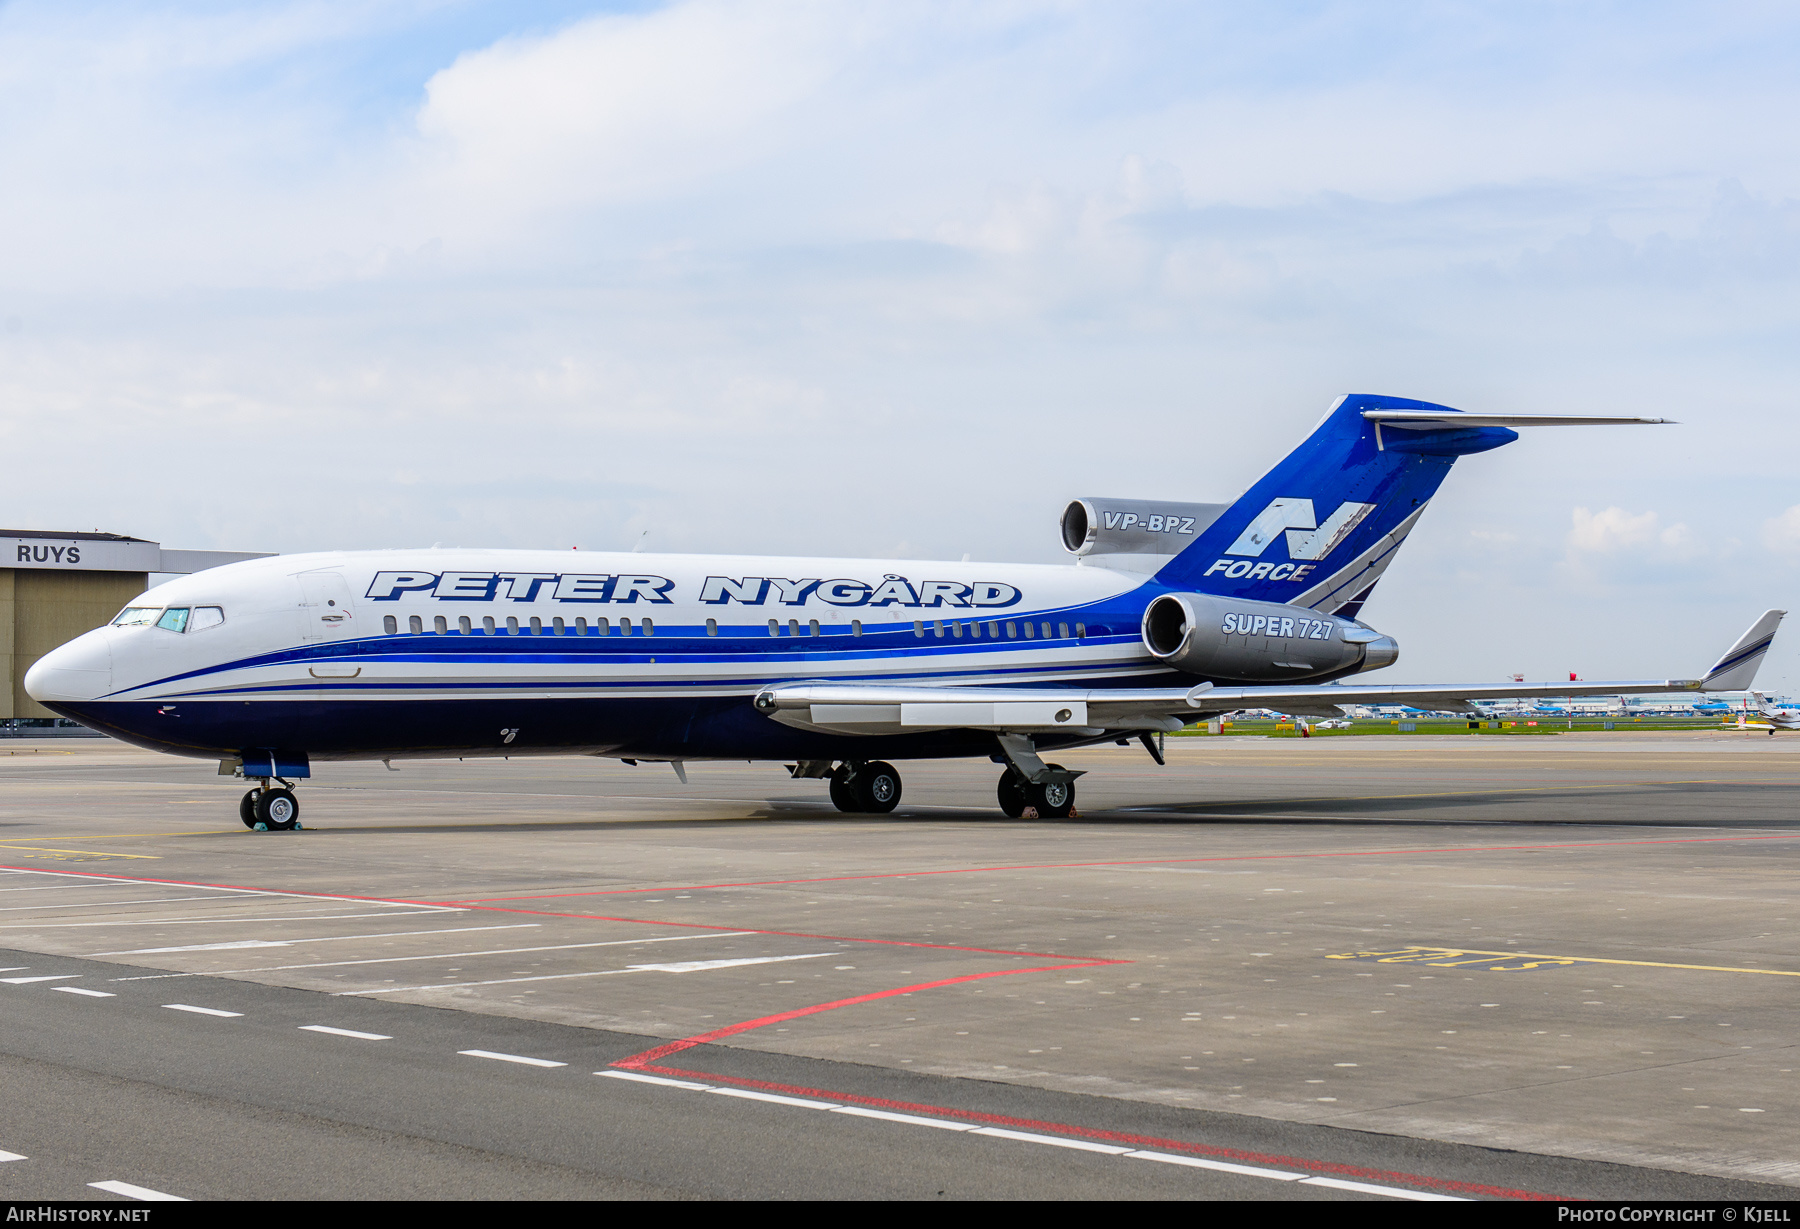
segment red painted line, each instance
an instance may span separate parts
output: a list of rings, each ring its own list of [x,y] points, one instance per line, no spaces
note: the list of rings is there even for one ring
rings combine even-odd
[[[313,892],[301,892],[184,881],[0,866],[0,870],[14,870],[36,874],[138,884],[208,888],[301,899],[334,900],[508,913],[508,914],[752,934],[885,946],[1040,959],[1075,960],[1094,965],[1132,963],[1128,960],[1073,956],[1066,954],[928,943],[913,941],[758,929],[752,927],[523,909],[508,909],[495,905],[405,900]],[[304,915],[291,920],[304,921]]]
[[[926,942],[763,929],[740,925],[722,925],[693,922],[621,917],[580,913],[565,913],[526,909],[511,909],[496,905],[467,905],[462,908],[527,916],[535,916],[685,928],[777,937],[789,937],[882,946],[895,946],[917,949],[1019,957],[1082,961],[1091,964],[1132,963],[1128,960],[1080,956],[1068,954],[931,943]]]
[[[23,867],[0,865],[0,871],[6,871],[84,879],[92,879],[125,883],[206,888],[303,899],[336,900],[366,903],[375,903],[458,909],[464,906],[440,902],[406,900],[317,892],[310,892],[154,878],[132,877],[84,872],[55,871],[37,867]]]
[[[610,1064],[614,1067],[635,1070],[691,1081],[714,1083],[882,1109],[1065,1136],[1142,1149],[1173,1152],[1215,1159],[1434,1191],[1495,1199],[1549,1201],[1562,1198],[1544,1193],[1410,1173],[1380,1170],[1278,1154],[1269,1154],[1179,1140],[925,1104],[654,1065],[651,1060],[669,1047],[662,1047]],[[702,1037],[671,1045],[700,1044]]]
[[[481,903],[634,894],[698,891],[767,886],[785,886],[967,874],[1200,863],[1352,857],[1605,848],[1628,846],[1800,839],[1800,833],[1788,834],[1532,844],[1446,847],[1413,847],[1393,849],[1234,855],[968,867],[813,878],[595,890],[443,902],[435,903],[476,907]]]
[[[910,985],[799,1008],[726,1026],[687,1038],[671,1042],[615,1062],[611,1066],[627,1069],[639,1069],[668,1056],[696,1046],[766,1026],[842,1008],[942,987],[1009,975],[1092,967],[1099,964],[1120,963],[1111,961],[1080,961],[1066,964],[1017,969],[995,970]]]

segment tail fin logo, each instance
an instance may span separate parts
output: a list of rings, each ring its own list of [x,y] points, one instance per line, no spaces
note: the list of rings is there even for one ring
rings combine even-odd
[[[1285,532],[1288,557],[1292,560],[1316,561],[1324,559],[1338,545],[1374,510],[1376,504],[1345,501],[1321,524],[1317,520],[1312,499],[1302,498],[1276,498],[1250,523],[1225,553],[1245,557],[1260,557],[1277,535]]]

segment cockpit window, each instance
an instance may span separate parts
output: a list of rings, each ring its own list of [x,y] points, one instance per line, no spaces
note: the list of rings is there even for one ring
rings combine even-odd
[[[213,606],[202,606],[193,608],[193,612],[188,623],[188,631],[197,631],[220,625],[226,620],[221,607]]]
[[[161,612],[162,607],[126,607],[113,621],[114,626],[143,626],[153,624]]]
[[[157,627],[176,632],[181,632],[185,630],[189,618],[190,610],[185,607],[173,607],[165,610],[161,617],[156,623]]]

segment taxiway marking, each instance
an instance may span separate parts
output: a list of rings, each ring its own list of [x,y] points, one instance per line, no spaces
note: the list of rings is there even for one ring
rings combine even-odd
[[[784,956],[744,958],[708,961],[634,965],[622,968],[553,975],[539,975],[490,980],[395,987],[368,990],[336,992],[336,996],[355,997],[394,993],[587,978],[602,976],[649,972],[683,973],[836,956],[840,952],[826,952]],[[715,937],[709,935],[684,937]]]
[[[574,944],[554,945],[513,949],[498,949],[426,954],[415,956],[365,959],[199,972],[180,972],[111,979],[117,981],[151,980],[203,976],[209,977],[248,973],[354,966],[359,965],[457,958],[502,954],[516,954],[618,946],[629,946],[709,938],[739,937],[763,933],[755,931],[732,931]],[[293,942],[309,942],[315,940],[297,940]],[[409,932],[424,934],[441,932]],[[497,928],[470,928],[475,929],[501,929]]]
[[[457,1051],[461,1055],[478,1057],[544,1068],[556,1068],[568,1066],[563,1062],[478,1049]]]
[[[161,855],[145,855],[99,851],[63,849],[59,848],[6,844],[0,846],[0,850],[30,855],[45,855],[53,857],[76,857],[109,859],[160,860]]]
[[[87,1184],[91,1187],[142,1201],[189,1201],[184,1197],[157,1191],[152,1189],[117,1180],[109,1180]]]
[[[924,1126],[1016,1142],[1096,1153],[1126,1159],[1139,1159],[1303,1185],[1312,1185],[1413,1201],[1465,1201],[1474,1196],[1536,1200],[1552,1198],[1539,1193],[1283,1156],[1270,1156],[1217,1147],[937,1106],[915,1104],[658,1067],[662,1076],[615,1066],[595,1075],[680,1090],[730,1096],[789,1107],[838,1113],[902,1125]]]
[[[91,997],[116,997],[115,993],[65,985],[50,988],[56,991]]]
[[[239,1018],[244,1013],[184,1004],[164,1004],[165,1008],[191,1013],[224,1018]]]
[[[283,940],[244,940],[192,945],[116,951],[89,954],[89,958],[120,955],[180,953],[188,952],[280,947],[311,943],[422,936],[426,935],[479,932],[521,928],[540,928],[542,923],[518,923],[479,927],[463,927],[411,932],[386,932],[373,934],[317,937]]]
[[[323,1025],[296,1026],[303,1031],[310,1031],[355,1039],[370,1040],[392,1040],[391,1036],[346,1029]]]
[[[1329,960],[1370,960],[1377,963],[1400,964],[1423,964],[1432,967],[1473,968],[1488,965],[1490,971],[1524,971],[1540,967],[1566,967],[1578,964],[1595,964],[1800,977],[1800,971],[1692,964],[1576,956],[1547,955],[1538,953],[1485,951],[1470,949],[1411,946],[1397,950],[1367,951],[1328,955]],[[1512,969],[1494,966],[1496,958],[1505,961],[1532,961]]]
[[[506,902],[647,894],[651,892],[666,894],[739,888],[794,886],[877,880],[927,878],[938,876],[1039,871],[1166,866],[1171,864],[1247,862],[1345,858],[1611,848],[1627,846],[1800,839],[1800,833],[1788,833],[1526,844],[1402,847],[1382,849],[1226,855],[1035,864],[1006,864],[808,878],[673,885],[650,888],[605,889],[498,898],[471,898],[439,904],[498,910]],[[596,915],[541,912],[542,916],[591,917]],[[957,950],[991,951],[996,949],[966,948]],[[541,913],[535,910],[509,910],[523,913]]]

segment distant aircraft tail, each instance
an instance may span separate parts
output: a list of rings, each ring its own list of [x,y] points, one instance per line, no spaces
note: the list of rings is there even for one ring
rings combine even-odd
[[[1786,611],[1770,610],[1763,613],[1755,622],[1703,677],[1700,687],[1701,691],[1736,691],[1750,689],[1758,669],[1772,642],[1773,637]]]
[[[1224,596],[1287,603],[1354,618],[1458,456],[1503,446],[1519,437],[1492,417],[1461,414],[1449,407],[1408,399],[1360,394],[1341,397],[1309,437],[1206,529],[1198,539],[1162,569],[1156,580],[1175,588]]]

